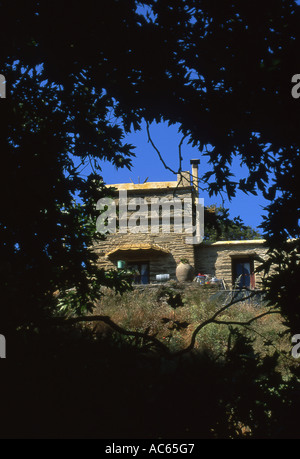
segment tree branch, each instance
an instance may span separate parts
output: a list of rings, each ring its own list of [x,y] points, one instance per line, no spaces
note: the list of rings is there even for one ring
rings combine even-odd
[[[113,329],[122,334],[128,336],[132,336],[138,338],[142,338],[146,341],[151,342],[157,346],[164,354],[170,355],[170,349],[166,346],[159,340],[153,336],[140,332],[130,331],[123,328],[118,325],[114,322],[107,316],[95,315],[97,316],[82,316],[67,318],[68,319],[60,318],[56,318],[52,321],[57,325],[72,325],[77,323],[88,322],[101,321],[109,325]]]
[[[146,122],[146,126],[148,138],[148,140],[151,144],[154,149],[157,153],[164,167],[175,175],[180,175],[180,180],[179,180],[175,189],[176,190],[181,182],[183,178],[182,173],[182,159],[181,148],[184,140],[187,136],[188,135],[184,135],[181,140],[178,147],[179,151],[179,167],[178,171],[175,171],[167,165],[163,158],[161,153],[154,143],[151,137],[150,132],[149,122],[147,120]],[[200,180],[196,177],[191,174],[190,175],[193,179],[193,181],[197,179],[198,181],[198,189],[201,189],[201,191],[206,191],[207,189],[208,188],[203,188],[199,186]]]
[[[218,324],[247,326],[260,318],[270,314],[280,314],[280,312],[270,310],[243,322],[235,321],[228,321],[216,320],[217,317],[233,305],[241,301],[241,299],[236,297],[239,295],[236,293],[230,302],[219,309],[214,315],[197,326],[192,335],[190,343],[187,347],[176,352],[172,353],[167,346],[154,336],[142,332],[130,331],[121,327],[111,320],[109,316],[95,315],[97,316],[82,316],[67,318],[54,318],[53,323],[57,325],[71,325],[82,322],[90,322],[101,321],[109,325],[113,329],[119,333],[126,336],[132,336],[137,338],[141,338],[153,344],[164,354],[170,356],[178,356],[184,354],[193,350],[195,345],[196,338],[199,332],[206,326],[212,323]],[[256,295],[256,292],[249,290],[250,294],[245,298],[243,300],[249,299]]]
[[[178,173],[176,172],[167,165],[164,160],[160,152],[154,143],[152,139],[150,134],[149,123],[150,122],[146,121],[146,128],[147,130],[148,140],[151,144],[154,149],[157,153],[159,157],[159,158],[163,164],[166,169],[170,171],[175,175]]]
[[[253,322],[267,315],[274,314],[280,314],[280,312],[278,311],[272,311],[270,310],[266,312],[252,318],[247,321],[242,322],[236,321],[222,321],[216,320],[212,323],[218,324],[233,325],[238,325],[245,326],[249,325]]]
[[[190,343],[186,348],[181,350],[176,353],[176,355],[178,355],[189,352],[190,351],[194,348],[197,335],[201,330],[203,328],[209,324],[214,323],[216,323],[216,318],[223,312],[233,305],[241,301],[241,299],[237,298],[237,294],[235,294],[231,301],[218,310],[212,317],[203,322],[197,326],[192,335],[192,337]],[[250,293],[248,297],[244,298],[244,300],[250,299],[252,297],[257,293],[254,291]]]

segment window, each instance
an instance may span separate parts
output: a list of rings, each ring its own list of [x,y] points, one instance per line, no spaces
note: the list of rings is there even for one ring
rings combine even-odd
[[[239,288],[255,288],[254,267],[254,262],[252,257],[244,257],[242,258],[232,258],[232,275],[233,285]]]
[[[127,265],[128,269],[129,269],[135,272],[134,281],[134,283],[139,284],[148,284],[149,282],[149,263],[147,262],[128,262]]]

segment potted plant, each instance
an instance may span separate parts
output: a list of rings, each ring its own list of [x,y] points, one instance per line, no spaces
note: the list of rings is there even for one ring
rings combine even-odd
[[[190,264],[188,259],[182,258],[179,263],[176,269],[176,277],[179,282],[181,282],[192,281],[194,277],[194,270],[192,266]]]

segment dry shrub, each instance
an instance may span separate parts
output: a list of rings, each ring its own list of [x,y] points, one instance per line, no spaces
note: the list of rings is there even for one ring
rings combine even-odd
[[[174,283],[167,286],[162,286],[155,288],[150,286],[134,289],[134,291],[116,295],[112,290],[105,288],[103,292],[103,298],[95,307],[92,315],[104,315],[108,317],[121,327],[127,330],[142,332],[152,335],[176,350],[185,348],[189,345],[193,332],[198,325],[212,316],[223,305],[219,300],[211,299],[215,289],[208,287],[202,287],[193,283],[182,286]],[[284,352],[290,352],[290,335],[281,336],[286,329],[280,314],[266,315],[247,326],[234,325],[248,337],[254,340],[253,350],[263,356],[277,352],[283,356]],[[195,349],[208,351],[217,358],[224,357],[231,343],[231,329],[228,325],[211,323],[203,328],[196,337]],[[235,304],[218,316],[218,320],[224,322],[246,322],[268,310],[263,304],[259,307],[249,301],[242,301]],[[112,332],[107,324],[100,323],[95,326],[95,331],[107,336]],[[172,309],[169,299],[179,294],[183,305]],[[284,357],[279,361],[283,369],[285,365]]]

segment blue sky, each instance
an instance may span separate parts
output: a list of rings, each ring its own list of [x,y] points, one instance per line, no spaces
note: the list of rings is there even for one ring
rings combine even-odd
[[[148,178],[148,182],[155,181],[177,180],[175,175],[170,171],[165,168],[153,147],[148,141],[146,127],[145,124],[141,131],[127,135],[123,140],[136,146],[135,153],[137,158],[133,158],[133,166],[131,172],[127,169],[117,169],[108,162],[101,162],[103,179],[106,184],[123,183],[127,183],[133,181],[135,183],[142,183]],[[256,229],[262,221],[262,215],[266,212],[262,209],[269,203],[261,196],[248,195],[238,191],[236,197],[230,203],[224,193],[223,198],[225,207],[230,209],[230,217],[235,217],[240,216],[245,224],[249,225]],[[168,127],[167,123],[150,125],[150,131],[151,137],[154,143],[159,150],[166,164],[173,170],[178,170],[179,158],[179,152],[178,148],[182,135],[178,134],[178,130],[176,126],[172,126]],[[190,159],[200,158],[199,175],[209,169],[204,158],[201,158],[200,154],[197,149],[184,142],[181,149],[183,158],[182,165],[182,170],[191,171]],[[205,206],[212,204],[222,205],[222,196],[217,196],[209,197],[207,193],[200,191],[198,196],[204,199]],[[245,168],[241,168],[239,160],[235,160],[232,168],[232,172],[238,178],[245,177],[247,173]]]

